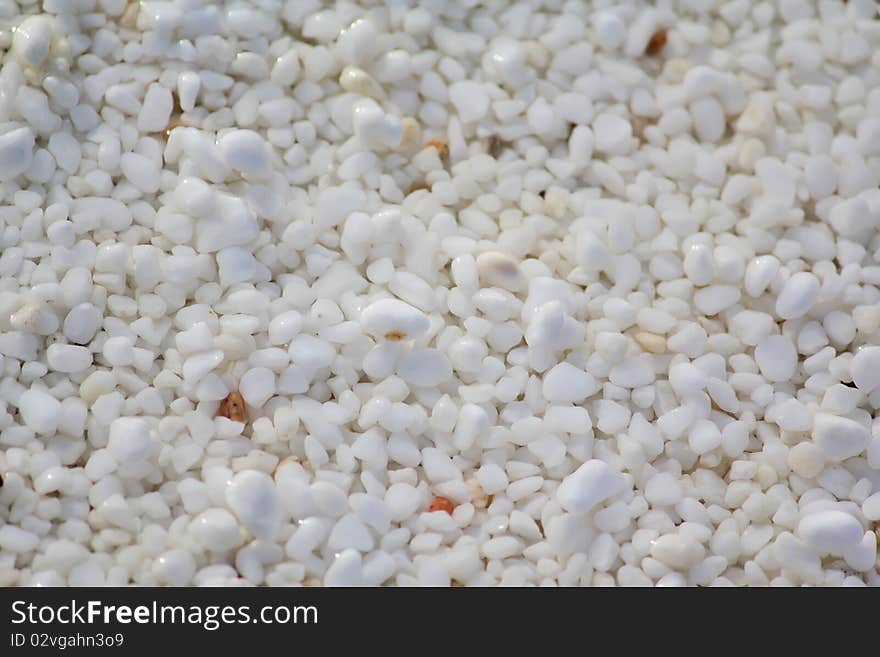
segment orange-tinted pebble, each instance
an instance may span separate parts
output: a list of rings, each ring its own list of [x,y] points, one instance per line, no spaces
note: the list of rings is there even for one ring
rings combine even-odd
[[[449,148],[445,141],[440,138],[433,138],[426,143],[425,148],[432,147],[436,149],[441,159],[447,158],[449,154]]]
[[[667,42],[667,29],[661,29],[654,34],[650,39],[645,50],[646,55],[653,56],[660,54]]]
[[[240,393],[234,390],[221,402],[218,411],[218,415],[237,422],[246,422],[246,405]]]
[[[429,506],[429,512],[444,511],[452,515],[454,508],[452,501],[444,497],[438,496],[433,498]]]

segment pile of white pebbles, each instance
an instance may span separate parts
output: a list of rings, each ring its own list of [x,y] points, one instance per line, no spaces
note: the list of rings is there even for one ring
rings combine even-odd
[[[560,0],[240,1],[0,0],[0,585],[152,585],[723,586],[878,585],[876,528],[880,515],[880,25],[873,0],[662,0],[658,3]]]

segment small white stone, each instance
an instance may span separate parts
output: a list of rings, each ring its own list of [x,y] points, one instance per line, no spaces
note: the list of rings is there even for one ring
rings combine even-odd
[[[431,348],[422,349],[416,349],[402,357],[397,364],[397,372],[404,381],[413,385],[425,387],[432,387],[448,381],[452,376],[452,364],[444,352]]]
[[[145,460],[151,454],[152,444],[149,425],[144,419],[132,417],[123,417],[114,419],[110,426],[107,449],[117,462],[124,465]]]
[[[722,434],[716,425],[712,421],[700,419],[696,421],[690,429],[688,433],[688,442],[691,449],[698,455],[708,453],[720,446],[722,442]]]
[[[880,223],[880,217],[875,218],[876,214],[862,197],[842,200],[832,207],[828,216],[828,221],[837,233],[842,237],[861,242],[873,235]],[[845,182],[845,177],[841,182]]]
[[[628,120],[616,114],[608,112],[603,112],[596,116],[592,125],[593,132],[595,136],[595,148],[599,151],[611,155],[622,155],[630,150],[632,138],[632,126]]]
[[[813,548],[789,532],[782,532],[777,538],[773,545],[773,555],[784,568],[791,570],[801,577],[809,578],[812,583],[816,583],[822,576],[821,560]]]
[[[111,366],[130,366],[134,361],[134,347],[131,340],[128,336],[114,336],[106,341],[103,346],[102,351],[103,356]]]
[[[489,97],[481,82],[470,80],[463,80],[452,83],[449,88],[449,99],[457,111],[461,123],[468,123],[482,119],[489,110]]]
[[[363,564],[361,554],[357,551],[353,549],[348,549],[336,555],[333,561],[327,570],[324,575],[323,583],[325,587],[348,587],[361,585],[363,581]]]
[[[789,450],[788,457],[788,464],[795,473],[802,477],[809,479],[814,478],[820,474],[824,468],[825,464],[825,456],[822,450],[814,442],[804,441],[796,445]]]
[[[210,350],[214,344],[214,337],[211,330],[205,322],[195,322],[189,329],[178,332],[175,338],[175,343],[179,352],[184,355]]]
[[[713,316],[732,306],[738,302],[741,296],[741,291],[738,287],[730,285],[712,285],[699,289],[694,294],[694,304],[700,312],[707,316]]]
[[[518,261],[510,256],[496,251],[482,253],[476,257],[476,262],[480,281],[486,286],[500,287],[513,292],[523,289],[526,283],[525,277],[520,270]]]
[[[216,211],[216,200],[215,192],[209,184],[199,178],[193,177],[180,178],[174,191],[173,196],[176,206],[185,213],[194,217],[207,217]]]
[[[813,439],[828,459],[839,462],[862,453],[866,448],[871,435],[867,428],[852,419],[824,413],[815,413],[813,429]]]
[[[416,340],[422,337],[428,330],[430,326],[430,321],[427,315],[420,310],[400,300],[391,298],[386,298],[375,301],[362,310],[360,317],[361,326],[366,333],[380,339],[395,342],[406,340]]]
[[[529,78],[529,70],[527,64],[527,54],[526,49],[520,41],[507,38],[498,38],[493,40],[488,54],[491,69],[502,82],[512,88],[518,88],[527,82]]]
[[[654,370],[651,363],[648,359],[641,357],[631,357],[625,359],[620,363],[612,368],[609,375],[609,380],[616,385],[626,388],[635,388],[648,385],[654,382],[655,378]]]
[[[676,477],[669,473],[661,473],[656,474],[649,479],[645,487],[645,497],[652,506],[669,506],[677,504],[683,497],[683,493],[681,485]]]
[[[707,285],[712,282],[714,275],[714,263],[711,249],[705,244],[697,243],[691,245],[685,252],[683,263],[683,269],[688,278],[694,285],[703,286]]]
[[[180,548],[167,551],[159,555],[153,563],[153,572],[161,583],[173,586],[185,586],[189,584],[195,574],[197,565],[194,556],[189,552]]]
[[[346,66],[340,75],[339,80],[340,86],[347,91],[361,95],[376,98],[381,98],[384,93],[381,86],[377,83],[375,79],[362,69],[355,66]]]
[[[82,150],[78,141],[71,134],[60,132],[52,135],[49,139],[47,148],[55,159],[59,167],[68,173],[72,175],[76,173],[82,158]]]
[[[18,401],[18,409],[24,424],[38,434],[51,435],[55,433],[62,415],[62,409],[61,402],[45,391],[38,388],[30,388],[22,393]]]
[[[230,508],[244,527],[260,540],[272,540],[279,530],[281,522],[281,507],[280,498],[274,480],[266,473],[254,470],[244,470],[234,476],[225,491],[225,498]]]
[[[34,154],[35,138],[33,133],[29,127],[22,127],[12,129],[0,135],[0,182],[12,181],[20,174],[24,172],[30,167]]]
[[[764,293],[764,292],[779,270],[780,264],[779,260],[775,256],[769,255],[763,255],[752,259],[747,266],[743,281],[745,291],[750,296],[757,297]]]
[[[242,541],[239,525],[235,517],[228,510],[219,508],[212,508],[204,511],[194,518],[189,527],[189,531],[198,543],[208,550],[219,552],[224,552],[240,545]]]
[[[574,472],[563,479],[556,492],[556,498],[561,507],[571,513],[582,513],[588,511],[601,502],[607,499],[619,494],[625,490],[626,482],[622,475],[605,462],[597,459],[593,459],[584,463]]]
[[[226,132],[218,139],[217,144],[220,153],[229,167],[240,172],[247,177],[251,177],[258,180],[268,178],[271,174],[270,147],[259,133],[251,130],[232,129]]]
[[[880,386],[880,347],[874,346],[863,346],[856,352],[850,363],[850,369],[853,381],[857,388],[866,394],[870,394]]]
[[[462,479],[462,473],[456,466],[448,455],[439,449],[433,448],[425,448],[422,452],[422,466],[429,481],[433,483],[439,483]]]
[[[403,130],[401,120],[397,117],[386,114],[379,104],[371,98],[363,98],[354,105],[352,121],[355,135],[366,145],[371,148],[396,148],[400,143],[403,136]]]
[[[183,71],[178,75],[177,82],[177,89],[180,106],[183,111],[188,112],[193,110],[200,90],[201,82],[199,75],[192,71]]]
[[[789,381],[794,375],[797,369],[798,359],[797,352],[791,340],[781,335],[772,335],[760,340],[755,349],[755,359],[763,376],[770,382],[778,382]]]
[[[862,512],[869,521],[875,521],[880,520],[880,491],[871,495],[863,501],[861,506]]]
[[[225,356],[223,351],[219,349],[198,353],[191,356],[186,359],[183,364],[182,373],[186,381],[195,384],[216,367],[224,360]]]
[[[153,83],[148,86],[137,121],[138,129],[142,132],[159,132],[164,130],[168,124],[173,107],[173,98],[170,91],[158,83]]]
[[[580,402],[598,391],[600,387],[592,375],[568,363],[564,362],[555,366],[544,375],[542,386],[542,394],[547,401],[555,403],[563,403]]]
[[[860,542],[864,531],[860,522],[853,516],[846,512],[834,510],[824,510],[810,513],[801,519],[798,525],[797,533],[807,544],[822,552],[839,555]]]
[[[256,260],[250,252],[240,247],[233,246],[219,250],[216,256],[220,281],[221,285],[230,285],[246,281],[253,277],[257,269]]]
[[[328,547],[332,550],[339,551],[351,548],[364,552],[368,552],[374,548],[374,540],[368,528],[353,514],[346,514],[336,522],[327,540]]]
[[[843,551],[844,558],[848,566],[854,570],[861,572],[866,572],[871,571],[876,567],[877,553],[877,537],[876,532],[868,530],[864,533],[862,539],[859,543],[848,548]]]
[[[276,384],[275,373],[270,369],[263,367],[257,367],[246,370],[239,383],[239,390],[245,402],[252,406],[259,408],[269,400],[276,392]]]
[[[691,363],[679,363],[669,368],[668,377],[669,382],[676,394],[682,401],[697,394],[703,390],[708,383],[708,377],[704,371]]]
[[[279,314],[270,321],[268,328],[268,335],[270,344],[275,345],[283,345],[287,344],[301,331],[303,324],[303,319],[301,314],[293,309]]]
[[[120,165],[122,172],[131,184],[144,193],[151,194],[158,191],[160,184],[160,171],[158,166],[153,160],[138,153],[131,152],[125,153],[121,156]]]
[[[599,45],[606,50],[612,50],[622,45],[626,37],[626,26],[623,20],[613,11],[602,11],[596,15],[595,20],[596,37]]]
[[[376,52],[377,45],[378,31],[372,22],[366,19],[358,19],[347,28],[340,31],[337,41],[338,50],[345,62],[360,65],[368,62]]]
[[[22,553],[29,552],[36,549],[40,542],[40,537],[36,534],[21,528],[13,524],[4,524],[0,529],[0,549],[14,553]]]
[[[408,518],[416,512],[421,503],[421,497],[418,490],[412,486],[406,483],[399,482],[391,485],[386,491],[384,500],[390,511],[394,521],[399,522]]]
[[[726,127],[724,111],[720,101],[710,96],[693,101],[690,106],[690,111],[694,124],[694,129],[698,138],[703,142],[717,142],[723,135]]]
[[[750,346],[755,346],[770,335],[775,330],[776,322],[771,314],[749,310],[743,310],[735,315],[730,323],[731,332],[743,343]]]
[[[12,34],[12,52],[26,66],[38,66],[44,62],[49,55],[52,42],[54,23],[53,17],[49,15],[33,15],[26,18],[15,28]]]
[[[705,556],[705,549],[701,544],[678,533],[670,533],[659,537],[651,547],[651,556],[667,566],[677,570],[687,570],[701,561]]]
[[[91,351],[85,347],[74,345],[56,343],[48,347],[46,351],[46,356],[47,362],[50,368],[57,371],[69,373],[80,372],[91,366],[93,359]]]
[[[68,313],[63,323],[62,329],[66,338],[76,344],[86,344],[91,341],[100,327],[103,319],[101,312],[92,303],[86,302],[74,306]]]
[[[796,319],[804,316],[812,307],[818,296],[820,288],[819,280],[814,274],[807,272],[799,272],[792,275],[786,282],[777,299],[775,308],[777,316],[783,319]]]
[[[810,157],[804,168],[804,179],[812,199],[820,200],[829,196],[836,190],[838,179],[838,172],[833,159],[829,156],[824,154]]]

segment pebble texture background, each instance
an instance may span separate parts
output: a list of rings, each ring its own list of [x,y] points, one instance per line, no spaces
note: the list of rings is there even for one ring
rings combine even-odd
[[[287,1],[0,0],[0,585],[795,586],[876,585],[880,482],[880,24],[871,0],[661,0],[657,3],[557,0]]]

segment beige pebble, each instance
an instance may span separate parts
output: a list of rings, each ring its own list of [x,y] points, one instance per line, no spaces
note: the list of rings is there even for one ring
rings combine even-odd
[[[384,95],[381,87],[372,76],[365,71],[357,67],[351,66],[347,66],[342,71],[339,78],[339,83],[341,87],[347,91],[358,94],[375,98],[380,98]]]
[[[712,25],[710,35],[710,40],[715,47],[724,47],[729,44],[731,37],[731,33],[729,28],[725,22],[721,20],[716,20]]]
[[[400,149],[406,151],[412,151],[418,148],[421,143],[421,128],[417,121],[411,117],[403,117],[401,120],[402,134]]]
[[[691,64],[688,60],[681,58],[673,58],[666,61],[663,70],[663,77],[666,81],[677,84],[682,82],[687,71],[691,68]]]
[[[635,339],[644,350],[654,354],[661,354],[666,352],[667,347],[665,337],[651,332],[641,332],[635,335]]]
[[[765,490],[778,482],[778,475],[775,469],[766,463],[759,464],[755,479],[764,491]]]
[[[825,458],[820,448],[810,441],[806,441],[798,444],[791,448],[788,454],[788,465],[796,474],[807,479],[812,479],[819,475],[824,468],[825,462]]]
[[[525,286],[526,280],[519,267],[519,262],[511,256],[495,251],[489,251],[479,255],[476,259],[479,277],[482,283],[491,287],[500,287],[513,292],[521,290]]]
[[[751,138],[744,141],[738,153],[738,163],[745,171],[753,171],[756,163],[760,159],[766,154],[766,148],[760,140],[756,138]]]
[[[476,478],[470,478],[465,483],[472,495],[471,504],[478,509],[485,509],[489,503],[489,497],[484,490]]]
[[[95,371],[84,379],[79,387],[79,397],[89,405],[93,404],[100,396],[112,392],[115,388],[115,383],[112,378],[108,378],[104,372]]]
[[[132,1],[134,2],[129,2],[119,19],[119,26],[128,29],[137,29],[137,23],[140,7],[140,1]]]
[[[568,191],[563,189],[555,187],[547,190],[544,200],[544,206],[548,215],[556,219],[560,219],[564,217],[568,209],[568,205],[569,195]]]

